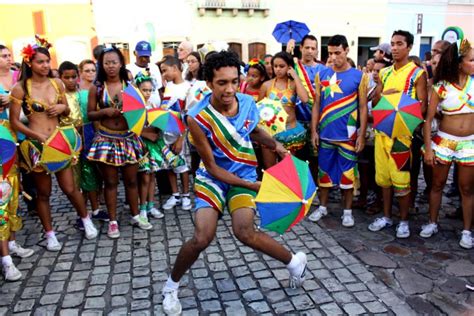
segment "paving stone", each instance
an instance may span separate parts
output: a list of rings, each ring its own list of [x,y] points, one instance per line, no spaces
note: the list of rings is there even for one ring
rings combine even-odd
[[[198,296],[199,301],[204,301],[213,299],[217,299],[218,298],[218,294],[215,291],[211,290],[202,290],[197,293],[197,298]]]
[[[342,315],[343,313],[343,312],[336,303],[330,303],[329,304],[325,304],[318,307],[327,315]]]
[[[103,297],[94,297],[92,298],[87,298],[86,301],[85,305],[85,309],[103,309],[105,306],[105,301]]]
[[[61,309],[59,313],[60,316],[78,316],[79,314],[79,309]]]
[[[343,291],[345,292],[340,292],[332,293],[332,295],[335,301],[341,304],[355,302],[355,298],[349,293],[351,292],[347,292]]]
[[[374,302],[368,302],[363,304],[367,310],[371,313],[383,313],[387,312],[387,310],[382,303],[381,303],[377,301],[372,301]]]
[[[42,287],[28,287],[24,289],[22,294],[21,297],[23,299],[35,298],[39,298],[42,295],[43,289]]]
[[[87,297],[91,297],[102,296],[105,292],[107,288],[103,285],[98,285],[94,286],[90,286],[87,291],[86,295]]]
[[[263,291],[272,290],[280,288],[280,285],[278,281],[274,278],[268,278],[266,279],[259,279],[258,282]]]
[[[213,287],[213,283],[210,279],[204,278],[200,278],[202,279],[195,279],[194,282],[195,287],[200,290],[205,289],[209,289]]]
[[[405,293],[409,294],[407,295],[422,294],[431,291],[433,284],[431,280],[413,272],[407,269],[397,269],[395,272],[395,278],[397,279]]]
[[[210,301],[206,301],[201,303],[202,309],[205,312],[219,312],[223,310],[221,304],[218,300],[212,300]]]
[[[460,260],[453,262],[449,263],[445,271],[449,274],[460,277],[470,276],[474,276],[474,264],[471,262],[467,260]]]
[[[44,316],[55,315],[57,308],[57,306],[55,305],[45,305],[47,306],[42,306],[34,309],[34,311],[33,316]]]
[[[356,279],[350,271],[344,268],[342,268],[340,269],[332,270],[332,272],[341,283],[352,283],[357,281]]]
[[[46,293],[48,294],[61,293],[64,291],[65,281],[53,281],[55,282],[50,282],[46,285],[45,290]]]
[[[348,314],[350,315],[354,315],[365,314],[366,312],[366,311],[360,304],[356,303],[351,303],[347,304],[344,304],[343,307],[344,311]]]
[[[224,302],[225,312],[226,315],[245,315],[246,313],[245,307],[244,306],[241,301],[226,301],[228,302]]]
[[[148,277],[136,277],[132,279],[132,286],[134,289],[139,288],[147,287],[150,286],[150,278]]]
[[[291,298],[291,300],[294,306],[297,311],[301,311],[309,309],[314,307],[314,304],[311,299],[308,295],[298,295],[300,296],[295,296]]]
[[[416,296],[411,296],[406,299],[406,301],[416,312],[416,313],[424,315],[441,315],[440,310],[438,309],[428,301],[423,299],[423,298]]]
[[[326,289],[330,292],[333,292],[342,291],[345,289],[344,287],[337,279],[333,278],[329,278],[321,280],[321,282]]]
[[[83,291],[85,288],[87,284],[87,281],[85,280],[79,280],[77,281],[70,281],[67,287],[67,291],[68,293],[72,292]]]
[[[375,301],[376,299],[374,295],[371,292],[367,291],[363,291],[359,292],[352,293],[357,299],[359,302],[365,303],[363,302],[368,302]]]
[[[130,289],[130,284],[128,283],[122,283],[124,284],[113,285],[111,289],[111,294],[112,296],[119,295],[124,295],[128,293]]]
[[[182,303],[182,308],[186,309],[195,308],[198,306],[197,302],[195,298],[196,297],[186,297],[181,299],[180,298],[181,305]]]
[[[318,289],[310,292],[308,294],[315,303],[319,305],[326,303],[332,302],[334,300],[333,299],[326,290],[322,289]]]
[[[248,277],[244,277],[240,278],[237,278],[236,281],[238,286],[240,290],[245,291],[251,289],[256,288],[256,284],[254,280],[252,278]]]
[[[117,274],[113,275],[112,280],[112,284],[127,283],[131,281],[131,277],[130,274],[126,273],[122,273],[124,274]]]
[[[295,309],[291,302],[289,301],[285,301],[277,303],[276,303],[272,305],[273,308],[276,314],[285,314],[295,310]]]
[[[133,300],[131,306],[131,310],[135,311],[136,310],[146,309],[150,307],[151,307],[151,301],[147,300]]]
[[[268,305],[265,301],[262,301],[258,302],[253,302],[249,304],[248,305],[251,310],[259,314],[270,311],[270,307]]]
[[[66,294],[63,300],[62,307],[64,308],[68,308],[77,307],[83,303],[84,297],[84,293],[80,292],[81,293],[67,294]]]
[[[149,289],[145,288],[141,289],[135,290],[132,291],[132,298],[135,300],[143,299],[147,299],[151,297],[151,293]]]
[[[109,279],[109,275],[108,274],[104,274],[102,275],[93,275],[91,278],[90,285],[103,285],[107,284]]]
[[[43,305],[47,305],[54,304],[58,303],[61,297],[61,294],[46,294],[48,295],[43,295],[40,300],[40,304]]]
[[[35,303],[35,300],[33,299],[26,299],[22,300],[19,300],[16,304],[13,310],[16,314],[18,312],[31,311]]]
[[[126,297],[122,296],[114,296],[112,297],[111,306],[114,307],[128,305],[128,301],[127,301]]]
[[[264,299],[264,297],[261,291],[257,289],[255,290],[251,290],[244,293],[243,294],[243,298],[244,298],[246,302],[252,302],[262,300]]]
[[[356,254],[365,264],[367,264],[373,266],[385,268],[396,268],[397,264],[387,256],[379,252],[371,251],[361,251]]]

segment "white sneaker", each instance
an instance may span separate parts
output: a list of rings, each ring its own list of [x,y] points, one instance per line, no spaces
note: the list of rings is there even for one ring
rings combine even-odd
[[[459,243],[459,245],[463,248],[467,249],[471,249],[473,246],[473,240],[471,232],[472,231],[464,230],[463,229],[461,239]]]
[[[163,291],[162,295],[164,299],[162,304],[163,308],[163,312],[167,315],[180,315],[182,311],[182,307],[178,298],[178,290],[172,290],[170,291]]]
[[[62,246],[57,239],[55,235],[51,236],[47,236],[47,245],[46,247],[48,251],[60,251],[62,247]]]
[[[148,209],[149,214],[152,214],[150,215],[157,219],[160,219],[164,217],[164,214],[157,209],[158,208],[152,207],[149,211]]]
[[[428,238],[437,233],[438,231],[438,225],[435,223],[431,223],[431,222],[425,225],[422,225],[422,229],[420,233],[420,236],[424,238]]]
[[[147,218],[140,215],[139,214],[137,218],[133,217],[132,217],[131,221],[132,225],[138,226],[141,229],[145,230],[149,230],[153,228],[153,227],[149,222]]]
[[[322,217],[327,215],[328,214],[327,209],[322,209],[321,207],[317,207],[319,208],[311,214],[308,218],[311,221],[315,222],[319,221]]]
[[[182,196],[181,199],[181,206],[182,210],[190,210],[192,209],[192,205],[191,200],[189,197],[190,196]]]
[[[88,219],[87,220],[83,220],[84,230],[85,235],[86,239],[93,239],[97,237],[98,233],[98,232],[95,226],[92,221],[93,220]]]
[[[107,235],[108,235],[109,238],[115,239],[120,237],[120,233],[118,223],[116,222],[109,222]]]
[[[293,271],[289,271],[290,273],[290,288],[294,289],[301,286],[305,280],[305,276],[307,263],[307,259],[306,254],[302,252],[299,252],[294,255],[299,259],[299,266]]]
[[[15,256],[22,258],[26,258],[31,256],[34,254],[34,250],[32,249],[24,248],[19,245],[19,244],[15,242],[15,246],[10,248],[9,246],[9,251],[10,255]]]
[[[166,210],[170,210],[174,208],[180,201],[179,197],[172,195],[165,203],[163,206],[163,209]]]
[[[393,225],[393,223],[391,219],[384,217],[379,217],[381,218],[376,218],[368,227],[369,230],[374,232],[379,231],[384,228],[387,227],[389,227]]]
[[[18,270],[14,264],[12,262],[12,264],[4,266],[3,268],[4,270],[4,276],[6,281],[15,281],[19,280],[22,276],[22,273]]]
[[[407,238],[410,236],[410,232],[408,222],[403,221],[405,222],[400,222],[398,226],[397,225],[396,236],[398,238]]]
[[[342,225],[345,227],[353,227],[355,223],[354,218],[352,214],[352,210],[345,210],[343,211],[342,220]]]

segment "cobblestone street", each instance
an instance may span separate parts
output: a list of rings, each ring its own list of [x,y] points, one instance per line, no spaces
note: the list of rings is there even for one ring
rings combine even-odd
[[[292,314],[309,315],[364,314],[412,315],[417,314],[474,314],[474,292],[468,292],[465,285],[474,282],[474,250],[462,250],[458,245],[461,221],[441,219],[440,233],[428,240],[418,237],[419,227],[426,219],[427,202],[419,201],[420,212],[411,223],[412,236],[405,240],[396,240],[393,228],[377,233],[368,232],[367,225],[373,219],[361,211],[355,211],[356,227],[351,229],[341,227],[337,194],[332,194],[330,214],[317,225],[305,220],[283,236],[272,235],[294,252],[303,251],[308,254],[308,267],[307,280],[302,289],[294,290],[288,288],[288,273],[284,265],[244,246],[233,237],[228,214],[219,222],[217,237],[182,280],[180,294],[184,315],[214,314],[241,315],[258,315]],[[74,227],[76,216],[67,200],[58,194],[56,185],[56,198],[52,199],[54,226],[63,245],[61,252],[47,252],[41,225],[36,216],[25,216],[24,228],[18,235],[19,243],[35,249],[36,253],[31,258],[13,260],[23,274],[21,281],[9,283],[1,282],[0,315],[161,315],[161,289],[182,243],[190,237],[193,231],[193,220],[190,212],[179,210],[167,212],[163,220],[150,220],[155,228],[148,232],[129,226],[127,211],[121,210],[121,238],[113,241],[106,236],[107,226],[100,222],[101,232],[97,240],[87,240]],[[445,209],[453,209],[458,202],[446,199]],[[125,200],[122,192],[120,201]]]

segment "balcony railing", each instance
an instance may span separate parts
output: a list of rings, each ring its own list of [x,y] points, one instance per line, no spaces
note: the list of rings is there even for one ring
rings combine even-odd
[[[219,8],[232,10],[233,9],[243,9],[250,10],[248,9],[259,10],[264,10],[268,9],[267,1],[263,0],[198,0],[198,8],[209,9],[215,9]]]

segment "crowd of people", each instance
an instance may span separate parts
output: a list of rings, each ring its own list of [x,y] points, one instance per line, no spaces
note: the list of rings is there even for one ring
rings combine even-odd
[[[409,215],[415,208],[419,172],[422,165],[429,198],[429,216],[419,235],[427,238],[438,232],[438,216],[442,194],[452,163],[456,165],[456,179],[461,199],[463,229],[459,245],[467,249],[472,248],[471,226],[474,197],[474,51],[467,40],[452,43],[441,41],[434,43],[431,59],[423,63],[409,55],[415,38],[408,31],[397,30],[392,34],[391,41],[373,48],[374,55],[362,70],[356,69],[348,57],[349,45],[344,35],[334,35],[328,41],[328,58],[325,64],[318,60],[318,43],[316,37],[307,34],[300,42],[301,56],[294,56],[295,41],[289,41],[286,50],[244,63],[233,52],[196,52],[190,42],[181,42],[176,56],[166,55],[156,65],[150,62],[151,44],[142,40],[134,47],[134,61],[127,66],[122,52],[114,46],[100,45],[94,49],[94,60],[85,59],[78,65],[65,60],[53,75],[48,41],[37,37],[37,44],[25,47],[22,52],[23,59],[19,69],[15,69],[10,50],[0,45],[0,86],[1,124],[20,142],[18,160],[8,174],[2,174],[2,185],[10,185],[12,199],[2,199],[0,230],[2,264],[6,280],[14,281],[21,278],[21,272],[14,266],[10,254],[28,258],[34,250],[21,247],[15,240],[15,232],[21,228],[21,220],[17,215],[21,189],[33,198],[28,207],[36,211],[44,228],[48,251],[59,251],[62,247],[52,227],[50,200],[53,175],[78,214],[76,225],[89,240],[99,234],[93,220],[108,221],[108,238],[120,238],[120,228],[117,219],[117,188],[122,178],[131,217],[131,224],[145,230],[153,229],[150,218],[162,219],[166,212],[179,205],[184,210],[195,210],[195,236],[183,245],[163,291],[165,313],[179,313],[181,309],[177,293],[180,279],[215,236],[217,222],[226,207],[230,212],[235,235],[241,242],[285,263],[290,273],[290,284],[296,287],[303,283],[307,256],[303,253],[293,254],[267,235],[254,229],[255,196],[260,187],[258,170],[271,167],[289,153],[308,161],[320,190],[318,206],[308,219],[316,222],[326,215],[330,189],[339,188],[343,192],[342,226],[354,227],[353,208],[361,208],[372,214],[383,211],[367,228],[374,232],[391,226],[393,197],[398,200],[401,219],[395,231],[398,238],[410,237]],[[389,98],[404,94],[415,101],[426,121],[410,133],[393,136],[373,129],[373,110],[382,98]],[[167,131],[146,124],[140,136],[131,131],[123,112],[123,91],[130,85],[136,87],[144,98],[147,110],[162,109],[180,117],[186,125],[185,132]],[[43,160],[43,153],[53,134],[61,132],[82,139],[82,149],[52,172]],[[286,130],[271,136],[259,127],[260,116],[255,104],[265,98],[278,102],[287,113]],[[156,173],[166,169],[166,177],[159,180],[169,182],[171,196],[160,207],[156,204],[157,180]],[[371,188],[376,193],[373,205],[369,205],[368,193]],[[106,210],[99,209],[101,196],[105,201]],[[190,190],[193,182],[195,200],[191,201]],[[356,190],[360,196],[353,202]]]

